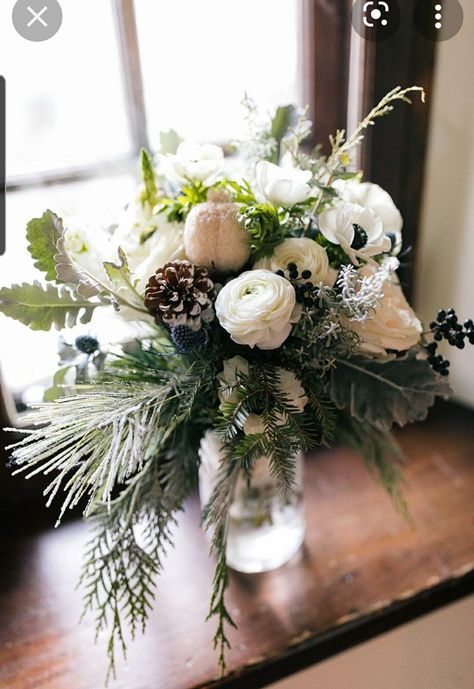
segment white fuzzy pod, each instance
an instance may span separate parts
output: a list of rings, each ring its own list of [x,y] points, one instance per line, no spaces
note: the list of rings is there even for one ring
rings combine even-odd
[[[186,255],[191,262],[221,272],[232,272],[237,271],[248,261],[250,254],[250,237],[237,219],[238,205],[230,202],[208,202],[196,205],[190,212],[186,220],[184,235],[184,240]]]

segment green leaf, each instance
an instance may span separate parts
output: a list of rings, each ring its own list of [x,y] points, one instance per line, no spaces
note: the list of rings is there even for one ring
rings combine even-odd
[[[65,381],[67,375],[69,371],[75,367],[74,365],[70,365],[64,367],[57,370],[53,378],[53,385],[49,388],[45,390],[43,397],[43,402],[52,402],[61,397],[64,393],[63,388]]]
[[[291,105],[277,107],[277,109],[271,125],[271,135],[277,143],[277,150],[276,150],[273,162],[278,163],[280,159],[281,143],[288,130],[294,125],[297,118],[297,112],[295,106]]]
[[[382,429],[390,429],[394,423],[402,426],[426,418],[428,410],[434,403],[436,397],[449,397],[451,387],[433,371],[427,360],[417,358],[417,351],[410,351],[401,357],[386,361],[360,357],[338,361],[331,374],[330,390],[331,398],[337,408],[347,410],[351,415],[361,422],[367,421]]]
[[[167,131],[161,131],[159,134],[160,144],[159,149],[160,153],[164,155],[169,154],[176,154],[179,145],[182,141],[182,139],[179,135],[174,129],[171,129]]]
[[[140,195],[140,203],[143,205],[148,204],[150,208],[154,208],[158,202],[159,199],[155,173],[152,155],[145,149],[141,149],[140,162],[141,174],[144,185],[143,189]]]
[[[41,218],[33,218],[27,225],[26,235],[28,242],[28,250],[34,260],[34,264],[37,269],[44,272],[48,281],[56,281],[56,265],[55,256],[58,250],[58,241],[63,237],[65,232],[62,220],[55,213],[50,210],[46,210],[43,214]]]
[[[28,326],[33,330],[40,330],[49,331],[53,325],[58,329],[66,327],[73,327],[79,319],[81,323],[88,323],[91,319],[93,311],[96,307],[101,305],[100,302],[92,303],[75,294],[66,286],[60,286],[56,287],[50,284],[44,286],[36,281],[32,284],[23,283],[18,285],[14,285],[10,288],[5,287],[0,289],[0,312]]]

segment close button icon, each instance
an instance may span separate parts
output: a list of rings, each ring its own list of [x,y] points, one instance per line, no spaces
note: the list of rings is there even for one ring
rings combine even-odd
[[[61,6],[57,0],[17,0],[12,13],[12,18],[13,24],[18,33],[24,38],[31,41],[38,42],[45,41],[53,37],[59,30],[61,26],[63,17]]]

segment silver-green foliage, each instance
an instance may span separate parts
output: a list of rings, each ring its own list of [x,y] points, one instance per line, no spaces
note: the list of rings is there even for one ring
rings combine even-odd
[[[32,284],[25,283],[14,285],[10,288],[4,287],[0,289],[0,312],[28,326],[33,330],[49,331],[53,326],[59,330],[68,327],[72,327],[79,321],[84,324],[90,321],[95,308],[101,305],[101,303],[88,300],[77,294],[66,285],[42,284],[35,280]]]
[[[364,357],[356,357],[346,360],[337,360],[336,365],[331,371],[330,388],[331,399],[338,409],[343,409],[360,422],[365,422],[387,431],[395,424],[402,426],[426,418],[429,408],[434,404],[436,397],[448,398],[450,391],[448,383],[435,373],[426,359],[417,351],[410,350],[405,355],[386,360]]]

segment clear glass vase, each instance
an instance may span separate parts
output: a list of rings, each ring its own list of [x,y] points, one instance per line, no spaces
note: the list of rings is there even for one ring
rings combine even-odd
[[[247,573],[256,573],[272,570],[284,564],[295,555],[303,543],[305,527],[302,496],[303,476],[303,459],[300,455],[295,457],[296,479],[294,487],[284,496],[279,491],[274,478],[270,475],[268,461],[264,456],[256,462],[250,485],[242,476],[238,480],[229,514],[227,553],[227,564],[235,570]],[[208,503],[214,487],[222,454],[221,446],[218,438],[214,432],[208,431],[201,442],[200,453],[201,462],[199,476],[200,499],[203,507]]]

